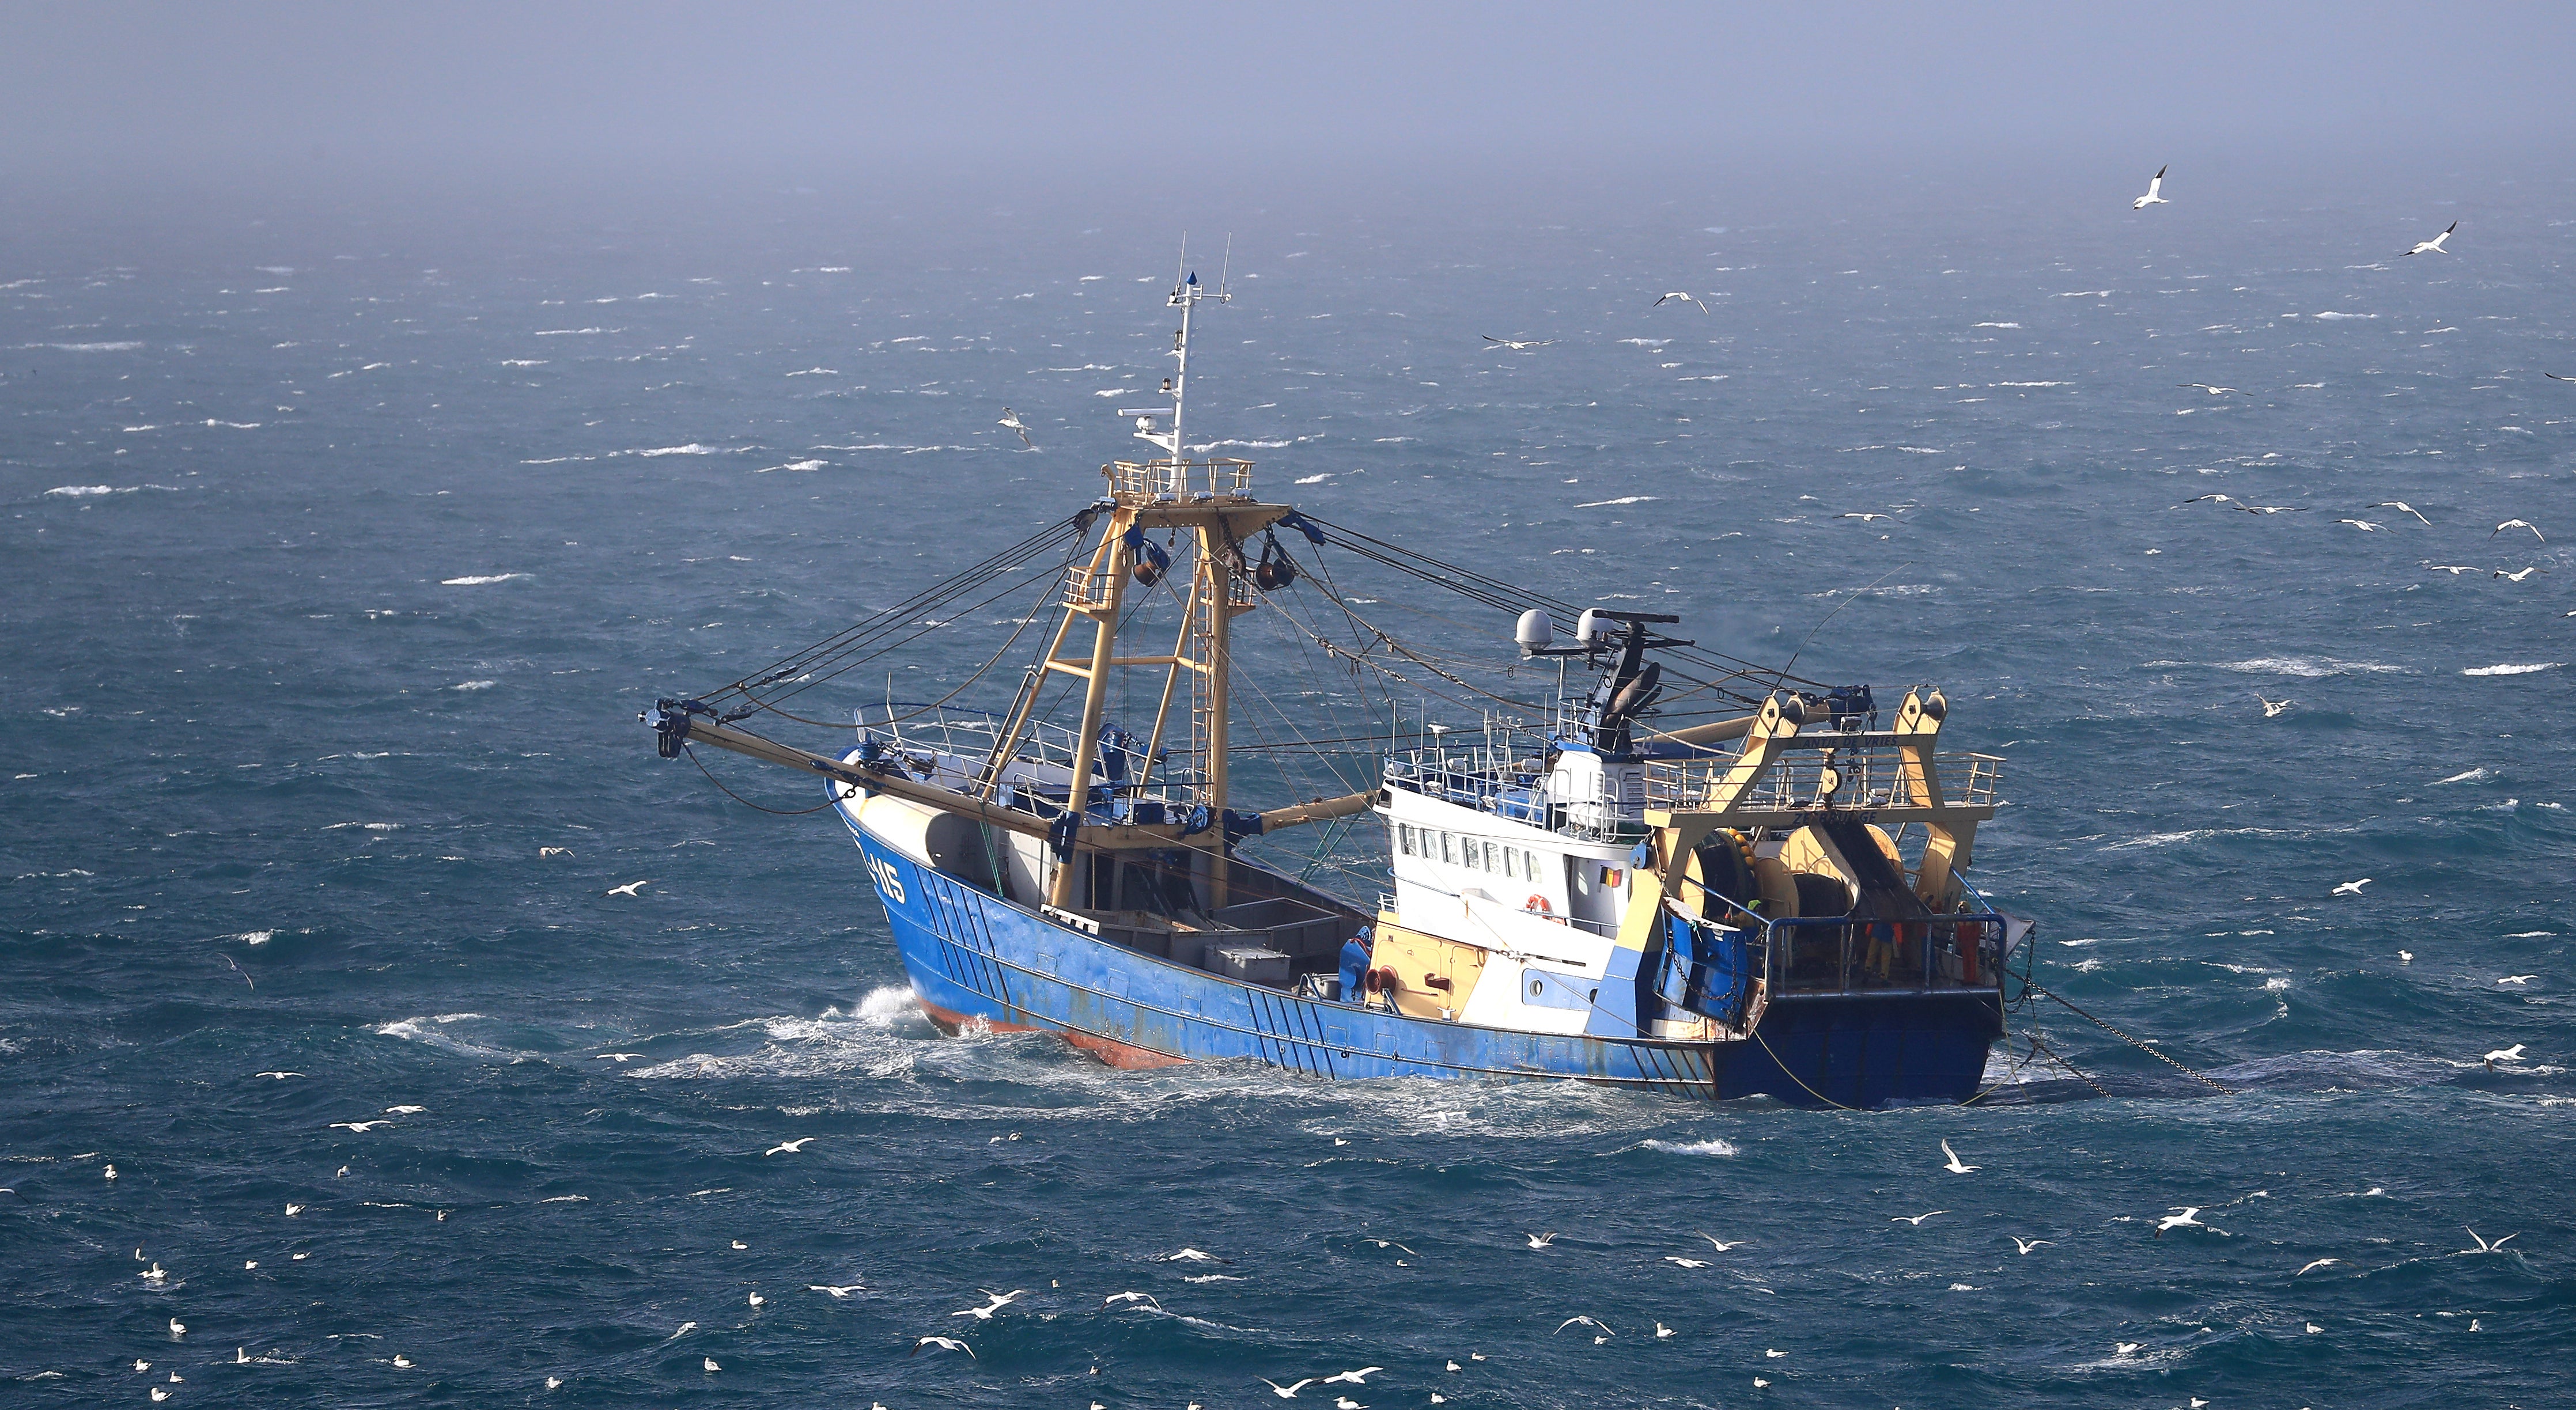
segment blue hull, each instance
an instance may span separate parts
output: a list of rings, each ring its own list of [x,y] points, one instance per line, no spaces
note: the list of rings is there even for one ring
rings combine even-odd
[[[1750,1042],[1720,1043],[1525,1033],[1461,1025],[1286,994],[1127,950],[1068,928],[901,856],[856,829],[916,997],[943,1029],[1052,1030],[1117,1066],[1148,1067],[1183,1061],[1240,1058],[1326,1078],[1411,1077],[1577,1080],[1714,1099],[1767,1095],[1796,1105],[1874,1107],[1896,1102],[1963,1101],[1978,1091],[1990,1045],[2002,1031],[1999,995],[1991,994],[1777,997]]]

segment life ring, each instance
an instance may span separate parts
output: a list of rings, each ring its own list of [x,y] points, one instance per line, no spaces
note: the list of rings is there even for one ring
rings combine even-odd
[[[1552,915],[1552,906],[1544,895],[1534,893],[1525,901],[1524,911],[1541,915]]]

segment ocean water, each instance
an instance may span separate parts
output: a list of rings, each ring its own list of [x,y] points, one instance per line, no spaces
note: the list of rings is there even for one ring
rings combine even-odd
[[[2576,396],[2567,191],[2466,177],[2419,221],[2351,199],[2242,189],[2149,211],[1816,200],[1777,211],[1715,195],[1465,218],[1424,204],[1251,203],[1229,212],[1233,305],[1201,312],[1191,440],[1259,461],[1260,484],[1331,518],[1569,599],[1674,610],[1702,645],[1831,679],[1945,688],[1953,744],[2008,755],[2007,809],[1979,838],[1983,883],[2038,921],[2038,982],[2231,1089],[2224,1097],[2059,1006],[2019,1010],[1978,1105],[1845,1114],[1547,1086],[1314,1082],[1231,1065],[1114,1073],[1038,1035],[940,1039],[910,1007],[880,914],[839,824],[750,810],[651,749],[641,705],[720,684],[1070,513],[1132,444],[1110,412],[1160,378],[1178,228],[1129,202],[927,209],[786,191],[653,203],[147,201],[72,221],[21,210],[0,240],[0,525],[12,738],[0,798],[0,1403],[216,1405],[1271,1405],[1273,1383],[1383,1367],[1295,1398],[1383,1406],[2550,1405],[2570,1351],[2570,935]],[[991,649],[1000,608],[853,676],[831,710],[950,689]],[[1460,658],[1508,659],[1507,619],[1353,569],[1402,629]],[[815,803],[804,782],[714,759],[725,785],[777,810]],[[1311,730],[1351,704],[1331,682],[1280,693]],[[1302,683],[1295,652],[1249,646],[1247,672]],[[2452,256],[2394,257],[2459,213]]]

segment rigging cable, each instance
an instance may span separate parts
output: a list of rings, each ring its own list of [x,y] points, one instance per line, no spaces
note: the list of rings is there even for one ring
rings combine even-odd
[[[2128,1034],[2070,1001],[2025,977],[2026,987],[2060,1004],[2129,1044],[2169,1065],[2222,1094],[2236,1095],[2232,1089]]]
[[[793,810],[776,809],[752,801],[734,792],[712,773],[695,754],[693,748],[683,741],[683,752],[718,789],[738,802],[762,812],[782,816],[800,816],[818,812],[833,805],[838,799],[828,796],[825,802],[812,808]]]

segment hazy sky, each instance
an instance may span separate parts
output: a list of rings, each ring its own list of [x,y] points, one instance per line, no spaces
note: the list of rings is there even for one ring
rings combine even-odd
[[[985,173],[1062,171],[1072,161],[1151,185],[1183,161],[1357,163],[1383,168],[1461,161],[1771,163],[1955,153],[1970,170],[2026,156],[2085,151],[2128,167],[2189,153],[2356,157],[2374,152],[2558,155],[2570,130],[2576,5],[1494,5],[416,4],[44,4],[0,2],[0,178],[279,170],[319,160],[371,169],[866,164]]]

